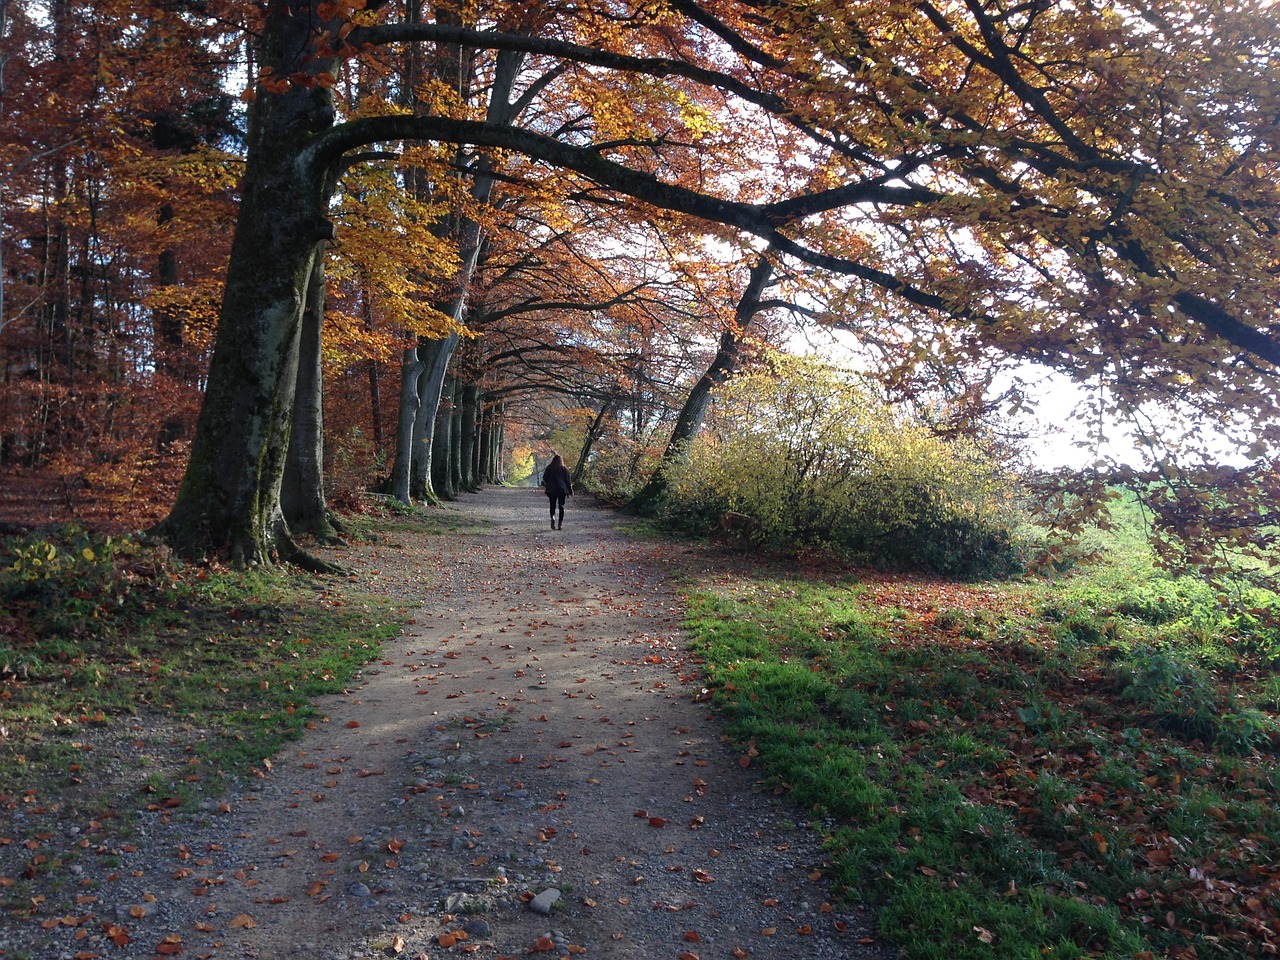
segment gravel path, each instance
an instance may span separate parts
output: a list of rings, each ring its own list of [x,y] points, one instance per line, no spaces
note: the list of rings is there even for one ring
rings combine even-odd
[[[571,499],[563,531],[550,530],[540,490],[491,489],[450,506],[460,528],[445,538],[395,534],[396,542],[341,550],[336,557],[421,608],[348,694],[321,701],[328,719],[276,757],[260,780],[194,816],[141,810],[127,840],[95,845],[91,825],[51,824],[49,855],[61,844],[83,855],[67,857],[66,915],[20,922],[0,916],[0,958],[296,958],[581,956],[617,958],[885,958],[892,954],[869,933],[865,919],[830,898],[820,840],[742,766],[697,694],[697,668],[684,659],[676,579],[713,562],[692,550],[630,539],[615,514]],[[29,829],[39,814],[18,812],[15,833]]]

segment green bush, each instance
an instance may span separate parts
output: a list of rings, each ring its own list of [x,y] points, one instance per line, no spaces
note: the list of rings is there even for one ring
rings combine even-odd
[[[661,455],[661,447],[650,437],[634,438],[614,438],[611,442],[599,444],[592,452],[581,479],[581,487],[610,502],[625,503],[636,495],[656,468]]]
[[[976,443],[964,439],[947,441],[878,400],[861,381],[813,360],[776,355],[769,371],[737,378],[717,391],[714,422],[689,449],[683,463],[670,468],[668,498],[662,516],[671,526],[693,531],[714,529],[723,513],[732,511],[752,518],[751,536],[760,543],[780,550],[815,545],[859,562],[960,576],[1004,575],[1020,568],[1012,528],[1014,512],[1010,483]]]
[[[37,634],[66,636],[101,635],[114,629],[114,621],[125,611],[141,601],[135,586],[136,577],[128,567],[140,553],[139,545],[131,539],[101,536],[70,525],[0,544],[0,602],[20,613]]]

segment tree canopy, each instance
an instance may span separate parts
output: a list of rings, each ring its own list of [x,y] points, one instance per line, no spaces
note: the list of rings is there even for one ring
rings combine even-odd
[[[977,0],[668,0],[647,4],[281,0],[141,8],[100,0],[63,0],[47,23],[4,11],[5,66],[52,91],[42,102],[26,84],[1,87],[6,153],[15,160],[6,187],[25,224],[5,235],[5,263],[43,263],[6,282],[5,331],[23,311],[16,298],[63,291],[40,321],[56,340],[74,309],[69,269],[90,219],[72,195],[133,205],[177,243],[176,225],[227,194],[228,151],[239,152],[224,89],[242,77],[248,112],[238,210],[211,364],[184,488],[165,527],[177,543],[265,558],[288,532],[274,501],[284,465],[310,268],[328,263],[350,299],[328,355],[386,365],[393,343],[410,345],[422,370],[432,338],[503,331],[508,347],[481,351],[517,379],[535,353],[581,361],[583,344],[547,336],[539,347],[504,320],[595,315],[616,335],[690,307],[662,287],[736,263],[739,278],[766,251],[781,285],[774,305],[802,310],[874,347],[888,374],[1033,361],[1106,386],[1116,410],[1172,403],[1247,437],[1246,453],[1265,471],[1277,445],[1277,250],[1280,25],[1275,5],[1227,0],[981,2]],[[210,270],[185,276],[147,271],[157,342],[190,342],[209,310]],[[642,277],[621,263],[641,227],[657,240],[668,265]],[[724,290],[697,338],[714,344],[741,291]],[[619,383],[622,350],[597,342],[604,380]],[[438,398],[419,381],[407,392],[433,419]],[[95,44],[96,80],[85,73],[86,43]],[[550,250],[565,273],[545,274]],[[204,189],[168,196],[192,179]],[[62,96],[76,111],[48,109]]]

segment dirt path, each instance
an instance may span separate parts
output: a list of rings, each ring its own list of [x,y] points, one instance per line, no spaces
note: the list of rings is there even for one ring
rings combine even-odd
[[[615,514],[571,500],[564,531],[550,531],[539,491],[492,489],[453,506],[463,525],[442,541],[380,545],[381,560],[349,554],[348,561],[386,564],[381,576],[412,576],[415,565],[424,568],[423,606],[357,687],[320,705],[329,719],[277,757],[255,790],[210,807],[201,821],[153,820],[140,825],[136,858],[153,857],[114,916],[130,928],[131,944],[99,947],[102,956],[153,957],[166,942],[188,957],[320,958],[578,955],[618,958],[709,957],[834,958],[887,955],[855,915],[831,902],[819,842],[740,765],[705,707],[694,702],[696,671],[683,657],[676,575],[695,558],[625,536]],[[48,957],[71,957],[101,941],[61,932]],[[529,898],[555,887],[561,894],[547,916]]]

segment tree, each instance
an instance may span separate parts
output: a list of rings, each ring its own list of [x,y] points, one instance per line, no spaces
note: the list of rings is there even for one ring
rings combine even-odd
[[[663,9],[491,5],[483,31],[441,22],[395,21],[389,4],[271,2],[262,31],[263,78],[254,104],[243,199],[207,396],[188,475],[164,530],[186,549],[228,548],[240,560],[263,559],[288,538],[278,511],[280,449],[286,438],[303,288],[317,239],[329,236],[323,174],[346,154],[372,145],[420,141],[460,144],[529,158],[528,172],[610,196],[622,195],[772,244],[777,255],[850,277],[868,318],[918,310],[949,335],[944,344],[959,359],[1006,351],[1116,381],[1125,400],[1164,396],[1193,385],[1213,413],[1246,403],[1265,443],[1277,439],[1273,370],[1280,357],[1272,268],[1277,259],[1276,11],[1215,3],[1004,4],[770,4],[766,10],[734,0],[673,0]],[[355,117],[335,125],[330,87],[344,58],[372,58],[389,45],[429,42],[517,54],[555,80],[532,89],[540,122],[528,129],[443,112]],[[766,129],[775,146],[745,180],[739,129]]]

